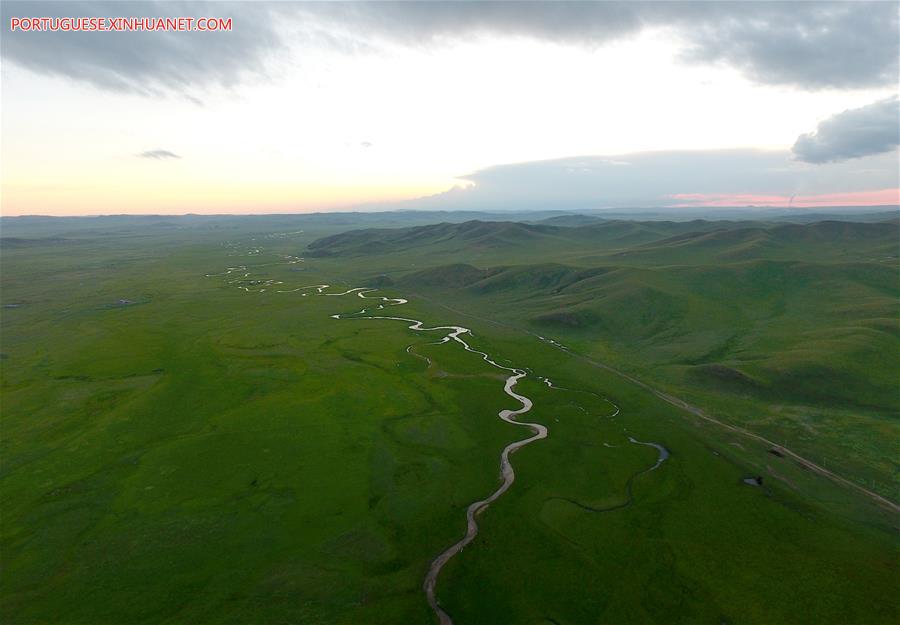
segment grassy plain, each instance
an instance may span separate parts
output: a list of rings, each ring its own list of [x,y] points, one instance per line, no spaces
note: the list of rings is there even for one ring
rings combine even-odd
[[[371,252],[384,231],[353,231],[315,243],[312,249],[336,267],[384,267],[400,288],[440,302],[456,301],[455,309],[553,338],[583,354],[618,367],[738,424],[752,424],[756,431],[791,447],[896,501],[900,498],[900,467],[896,454],[900,413],[897,354],[900,349],[897,220],[874,223],[819,222],[805,225],[733,222],[602,222],[577,228],[481,223],[392,230],[388,240],[399,245],[394,250]]]
[[[360,299],[276,292],[324,282],[341,289],[379,281],[384,291],[411,299],[391,312],[432,323],[461,323],[474,329],[473,345],[533,373],[518,387],[536,406],[528,416],[549,426],[550,436],[514,455],[514,487],[482,516],[482,534],[450,563],[437,586],[442,603],[459,623],[893,623],[898,617],[896,515],[768,451],[767,447],[695,418],[603,368],[592,367],[524,331],[548,333],[592,356],[611,357],[618,364],[707,400],[736,420],[755,406],[770,406],[774,391],[710,389],[680,368],[720,362],[728,327],[750,327],[744,340],[762,355],[771,349],[764,340],[791,336],[810,308],[793,311],[781,333],[759,335],[754,295],[727,275],[709,280],[644,259],[581,292],[543,270],[520,269],[517,279],[492,274],[503,288],[456,284],[412,274],[456,261],[489,267],[620,253],[621,243],[594,242],[578,251],[569,242],[533,245],[528,259],[516,235],[511,246],[453,238],[395,254],[390,249],[290,262],[309,242],[361,224],[278,217],[5,222],[2,261],[2,416],[0,416],[0,621],[4,623],[429,623],[434,621],[420,587],[430,559],[464,533],[464,507],[497,487],[498,452],[525,433],[496,419],[498,409],[510,407],[501,374],[453,345],[426,345],[433,338],[382,320],[331,319],[360,308]],[[873,462],[897,434],[886,381],[896,364],[884,347],[880,371],[826,341],[819,347],[842,358],[834,367],[873,373],[866,421],[842,423],[862,450],[848,467],[877,474],[884,492],[891,470]],[[670,301],[632,296],[623,280],[678,296],[700,291],[693,313],[680,317],[682,328],[709,325],[717,337],[690,353],[714,354],[696,365],[659,365],[680,349],[664,345],[679,333],[646,332]],[[843,268],[849,298],[879,312],[887,305],[879,298],[894,287],[871,262],[863,278]],[[630,444],[627,437],[664,444],[672,455],[656,472],[642,473],[657,460],[653,448]],[[725,295],[730,315],[702,314],[707,303],[722,297],[711,286],[733,284]],[[572,308],[593,306],[606,324],[568,322]],[[836,419],[816,395],[780,391]],[[882,418],[888,441],[874,440],[871,423]],[[536,379],[544,375],[572,391],[551,390]],[[741,479],[765,475],[762,487],[747,486]],[[432,365],[404,352],[411,343]],[[810,448],[827,448],[830,439],[816,436]],[[246,266],[245,272],[222,275],[226,267]],[[861,406],[850,401],[840,409],[855,414]],[[859,309],[841,313],[858,325]]]

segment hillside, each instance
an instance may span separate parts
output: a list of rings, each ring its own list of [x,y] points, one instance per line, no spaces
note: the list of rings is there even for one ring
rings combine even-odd
[[[892,369],[872,371],[852,364],[862,358],[890,363],[892,350],[899,348],[896,298],[900,297],[900,285],[893,267],[858,263],[826,265],[795,262],[751,261],[724,266],[682,267],[652,269],[623,267],[583,268],[554,264],[543,264],[480,269],[462,264],[433,268],[404,276],[397,285],[410,289],[460,290],[489,308],[508,311],[507,316],[546,332],[559,332],[590,344],[597,342],[630,361],[654,367],[676,367],[693,382],[703,385],[720,384],[724,366],[737,372],[727,382],[736,390],[735,381],[746,383],[743,391],[816,403],[841,402],[850,405],[876,407],[900,413]]]
[[[771,227],[742,227],[709,231],[691,231],[617,253],[615,259],[632,261],[642,259],[677,263],[716,261],[736,261],[760,258],[809,260],[813,258],[830,261],[839,259],[872,260],[876,261],[897,257],[898,220],[871,223],[828,221],[805,224],[788,224]]]
[[[310,243],[304,255],[316,258],[378,257],[408,259],[412,265],[426,256],[436,264],[471,263],[498,265],[506,262],[529,263],[540,257],[579,266],[618,265],[646,266],[738,262],[758,259],[835,262],[888,262],[897,258],[898,220],[866,223],[827,221],[804,224],[775,224],[766,222],[688,221],[681,222],[661,221],[588,220],[579,225],[557,225],[510,222],[472,221],[400,228],[380,228],[352,230],[321,238]],[[578,223],[582,221],[577,215],[549,220],[557,223]]]
[[[528,223],[472,220],[460,223],[443,223],[402,228],[371,228],[347,231],[318,239],[309,244],[305,255],[318,258],[419,253],[468,256],[485,252],[522,254],[538,250],[547,253],[592,253],[622,250],[635,245],[650,243],[689,233],[715,232],[745,226],[748,222],[725,222],[697,220],[680,222],[668,221],[654,221],[642,222],[619,220],[596,220],[579,216],[566,216],[540,223]],[[566,225],[551,225],[551,221]]]
[[[883,481],[896,472],[888,442],[895,439],[900,403],[896,390],[900,344],[900,283],[896,263],[897,222],[851,223],[837,221],[683,233],[649,245],[636,245],[620,253],[567,257],[564,262],[552,262],[556,256],[532,248],[531,261],[490,266],[457,263],[398,273],[397,289],[438,301],[453,302],[454,309],[552,339],[598,361],[611,364],[724,417],[833,460],[849,473]],[[588,260],[583,266],[571,261]]]
[[[382,254],[446,244],[467,248],[516,246],[526,244],[542,238],[558,235],[561,229],[555,227],[511,222],[488,222],[474,220],[461,223],[445,223],[394,229],[378,228],[348,231],[316,240],[309,244],[307,255],[312,257],[345,256],[368,254]]]

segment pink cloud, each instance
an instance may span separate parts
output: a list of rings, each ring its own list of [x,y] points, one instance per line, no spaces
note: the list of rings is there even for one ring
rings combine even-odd
[[[789,205],[796,207],[861,206],[872,205],[900,205],[900,188],[887,189],[868,191],[794,196],[791,202],[791,196],[785,195],[750,194],[715,194],[697,193],[675,194],[667,196],[676,202],[669,206],[675,207],[695,207],[699,206],[714,207],[746,206],[775,207],[785,207]]]

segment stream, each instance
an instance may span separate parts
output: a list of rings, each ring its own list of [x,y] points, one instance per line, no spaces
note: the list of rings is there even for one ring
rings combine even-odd
[[[515,451],[548,436],[548,428],[540,423],[518,421],[518,417],[530,411],[534,405],[531,399],[515,391],[518,382],[527,376],[526,370],[500,364],[487,353],[473,348],[464,337],[472,335],[470,328],[454,325],[426,327],[423,321],[405,317],[369,314],[369,306],[356,312],[334,314],[330,317],[337,320],[347,319],[389,320],[404,322],[410,330],[418,332],[445,332],[444,336],[432,344],[458,343],[465,351],[478,355],[486,363],[509,374],[504,381],[504,392],[519,404],[519,408],[499,410],[498,416],[502,421],[531,430],[531,436],[509,443],[500,454],[500,484],[488,497],[471,503],[466,510],[466,531],[464,536],[436,556],[431,562],[422,586],[428,602],[442,625],[452,625],[452,618],[440,605],[436,593],[437,582],[444,565],[474,540],[479,531],[477,517],[510,488],[516,477],[510,458]],[[287,289],[272,289],[279,293],[298,293],[304,297],[308,295],[334,297],[354,295],[365,300],[378,300],[377,310],[382,310],[389,306],[398,306],[408,303],[407,299],[368,295],[377,289],[366,287],[358,287],[335,293],[325,292],[331,287],[326,283]],[[269,288],[281,285],[281,280],[250,280],[251,273],[246,265],[237,265],[217,274],[206,274],[207,277],[226,277],[228,283],[249,293],[263,293]],[[661,445],[639,441],[629,437],[629,442],[656,447],[660,453],[656,464],[646,471],[655,470],[668,456],[668,451]],[[406,348],[406,352],[431,364],[430,358],[411,352],[411,345]],[[551,389],[570,390],[554,386],[548,378],[538,378]],[[284,258],[291,264],[302,262],[302,258],[291,256]],[[259,255],[259,248],[253,248],[247,255]],[[610,402],[614,409],[613,417],[619,414],[618,406]],[[560,347],[554,340],[543,339]]]
[[[531,399],[514,391],[518,382],[527,375],[526,371],[497,363],[485,352],[474,349],[462,336],[471,334],[470,329],[460,326],[443,326],[425,327],[422,321],[410,318],[367,314],[367,308],[355,313],[331,315],[336,319],[380,319],[407,322],[409,329],[422,332],[449,331],[436,343],[441,344],[453,341],[461,345],[467,351],[481,356],[482,360],[495,367],[510,373],[504,383],[504,392],[521,404],[518,409],[503,409],[498,414],[500,419],[514,425],[527,427],[534,433],[530,436],[508,444],[501,453],[500,462],[501,485],[487,497],[469,505],[466,512],[467,529],[463,537],[438,555],[430,564],[423,586],[429,604],[438,617],[441,625],[452,625],[452,620],[448,613],[440,607],[436,594],[436,584],[441,571],[445,564],[474,540],[479,530],[476,517],[508,490],[515,480],[515,472],[510,460],[511,453],[525,446],[548,436],[548,428],[542,424],[519,421],[515,418],[530,411],[533,406]],[[399,305],[407,303],[406,299],[375,296],[367,296],[374,289],[357,288],[336,294],[323,293],[323,295],[346,295],[356,292],[359,298],[376,299],[388,305]]]

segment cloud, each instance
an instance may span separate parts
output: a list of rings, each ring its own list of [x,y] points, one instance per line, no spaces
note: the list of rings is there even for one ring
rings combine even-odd
[[[888,2],[846,2],[730,3],[707,3],[708,14],[693,24],[685,23],[687,48],[683,55],[686,60],[703,63],[721,63],[734,67],[756,82],[777,85],[793,85],[812,89],[837,88],[896,87],[900,46],[898,38],[898,16],[896,4]]]
[[[459,2],[447,1],[423,2],[343,2],[305,5],[303,10],[308,17],[333,26],[340,26],[349,36],[374,35],[395,42],[412,45],[426,45],[481,36],[507,35],[532,37],[566,43],[597,45],[640,30],[643,20],[636,4],[620,2],[520,1]]]
[[[819,123],[816,132],[801,134],[791,149],[798,160],[810,163],[822,163],[842,161],[896,150],[900,144],[900,105],[897,95],[856,109],[845,110]]]
[[[161,149],[150,150],[145,151],[137,155],[139,157],[157,160],[180,159],[180,156],[170,151]]]
[[[815,166],[793,160],[790,151],[730,150],[646,152],[624,155],[584,156],[495,166],[461,177],[462,184],[444,193],[382,208],[461,210],[518,210],[541,209],[580,210],[593,208],[664,207],[689,203],[734,202],[740,204],[771,203],[780,199],[786,207],[793,195],[826,200],[825,195],[842,194],[851,197],[868,198],[863,192],[900,188],[900,161],[896,152],[868,157],[864,160]]]
[[[636,34],[647,28],[666,28],[672,30],[685,46],[681,58],[688,63],[724,64],[735,68],[757,83],[798,86],[811,89],[895,86],[898,72],[898,17],[895,3],[882,2],[572,2],[566,0],[538,2],[430,2],[324,3],[310,17],[329,21],[350,33],[373,35],[409,45],[431,45],[482,36],[504,35],[523,36],[564,44],[593,47]]]
[[[233,17],[233,32],[117,33],[9,32],[9,19],[3,20],[2,57],[39,73],[65,76],[106,89],[150,94],[167,91],[192,92],[211,86],[231,86],[250,76],[265,74],[267,59],[297,43],[311,42],[347,50],[366,50],[383,42],[412,46],[431,46],[489,36],[527,37],[567,45],[596,47],[655,28],[670,29],[684,45],[682,60],[691,63],[728,65],[759,83],[797,86],[810,89],[896,86],[898,67],[898,20],[895,2],[584,2],[561,0],[529,2],[214,2],[210,3],[166,2],[3,1],[4,16],[201,16]]]
[[[39,1],[3,1],[3,34],[0,49],[3,59],[39,73],[66,77],[85,82],[106,90],[132,92],[148,95],[169,92],[191,94],[209,86],[232,86],[248,75],[265,73],[265,56],[285,45],[276,30],[278,6],[260,3],[119,2]],[[9,17],[120,17],[232,17],[234,30],[227,32],[48,32],[9,30]]]

